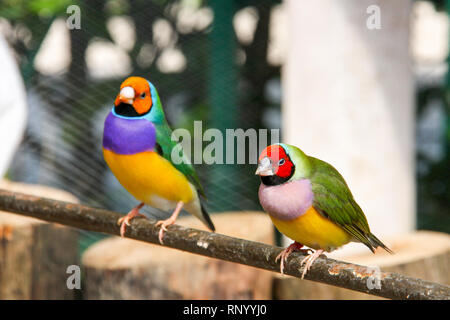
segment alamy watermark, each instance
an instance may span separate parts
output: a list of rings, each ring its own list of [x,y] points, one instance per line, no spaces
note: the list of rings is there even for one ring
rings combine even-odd
[[[77,265],[71,265],[67,267],[66,272],[66,273],[71,275],[67,278],[66,284],[68,289],[70,290],[77,289],[81,289],[81,270],[79,266]]]
[[[75,5],[71,5],[67,7],[66,12],[69,16],[66,20],[66,25],[69,30],[77,29],[81,29],[81,10],[79,6]]]
[[[377,30],[381,29],[381,11],[379,6],[377,5],[370,5],[369,7],[368,5],[366,12],[369,16],[366,21],[366,25],[369,30]]]
[[[369,290],[377,289],[380,290],[381,288],[381,271],[379,267],[375,266],[368,266],[367,269],[372,274],[367,278],[366,285]]]
[[[174,130],[171,137],[172,141],[177,142],[171,153],[171,159],[174,164],[188,163],[199,164],[247,164],[257,164],[259,154],[267,145],[272,144],[279,143],[280,137],[279,129],[270,129],[270,144],[269,141],[269,129],[263,129],[256,130],[252,128],[245,130],[240,128],[234,129],[226,129],[225,132],[215,128],[209,128],[203,132],[203,128],[202,121],[194,121],[193,140],[189,130],[181,128]],[[207,143],[204,148],[204,143]]]

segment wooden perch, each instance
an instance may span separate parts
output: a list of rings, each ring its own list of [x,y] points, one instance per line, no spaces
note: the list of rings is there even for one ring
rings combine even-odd
[[[389,272],[378,272],[372,268],[320,257],[307,274],[305,279],[319,282],[387,298],[396,299],[450,299],[450,287],[444,285]],[[172,225],[164,237],[164,245],[169,247],[219,259],[243,264],[276,272],[280,270],[279,264],[275,263],[275,258],[282,249],[278,247],[231,237],[225,235]],[[115,212],[74,204],[0,190],[0,209],[44,220],[82,229],[115,235],[119,235],[119,228],[116,221],[122,216]],[[159,245],[158,236],[159,228],[155,226],[155,220],[136,218],[127,229],[126,237]],[[295,277],[301,277],[300,261],[304,258],[304,254],[294,253],[290,257],[285,268],[285,273]]]

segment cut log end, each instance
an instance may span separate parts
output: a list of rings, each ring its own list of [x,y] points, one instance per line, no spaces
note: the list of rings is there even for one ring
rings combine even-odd
[[[0,248],[0,254],[2,258],[0,262],[0,299],[73,299],[75,293],[67,288],[66,281],[68,275],[66,271],[69,265],[78,264],[78,231],[55,224],[50,224],[37,219],[17,215],[0,211],[0,240],[2,244]],[[78,202],[74,196],[66,192],[44,186],[32,185],[7,181],[0,181],[0,188],[17,192],[21,192],[63,201]]]
[[[87,250],[83,257],[86,279],[86,288],[85,292],[88,299],[270,299],[272,276],[270,272],[246,266],[183,252],[165,247],[145,244],[137,241],[115,237],[101,241]],[[217,232],[233,236],[271,244],[273,243],[273,228],[269,218],[261,213],[245,212],[225,213],[213,215],[212,218],[217,228]],[[178,219],[177,223],[184,226],[206,230],[202,223],[192,216]],[[199,246],[207,246],[207,243],[198,243]]]

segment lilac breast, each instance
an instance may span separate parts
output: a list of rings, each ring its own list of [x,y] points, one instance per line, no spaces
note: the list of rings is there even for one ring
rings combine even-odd
[[[304,214],[311,206],[313,202],[314,195],[311,188],[311,182],[307,179],[302,179],[274,186],[267,186],[261,183],[258,194],[260,202],[265,211],[275,218],[281,220],[292,220]]]
[[[103,147],[116,153],[125,155],[138,153],[146,151],[150,151],[154,149],[156,142],[156,131],[154,126],[150,121],[143,119],[126,119],[115,116],[111,111],[107,117],[104,124]]]

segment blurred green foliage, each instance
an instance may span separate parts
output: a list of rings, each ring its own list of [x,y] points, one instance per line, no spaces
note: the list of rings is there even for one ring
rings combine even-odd
[[[442,152],[442,156],[438,157],[430,157],[421,147],[417,150],[417,212],[418,216],[417,223],[418,229],[442,231],[450,233],[450,123],[450,113],[449,102],[450,90],[443,85],[420,88],[417,92],[417,119],[419,121],[425,117],[430,108],[440,108],[443,114],[441,126],[435,128],[431,128],[425,135],[425,142],[422,138],[417,143],[433,143],[439,147]],[[438,132],[441,130],[445,132]]]
[[[46,18],[53,17],[65,13],[67,7],[72,4],[77,4],[77,1],[65,0],[3,0],[0,4],[0,16],[13,21],[21,21],[26,23],[28,19],[32,18],[37,15],[41,18]]]

